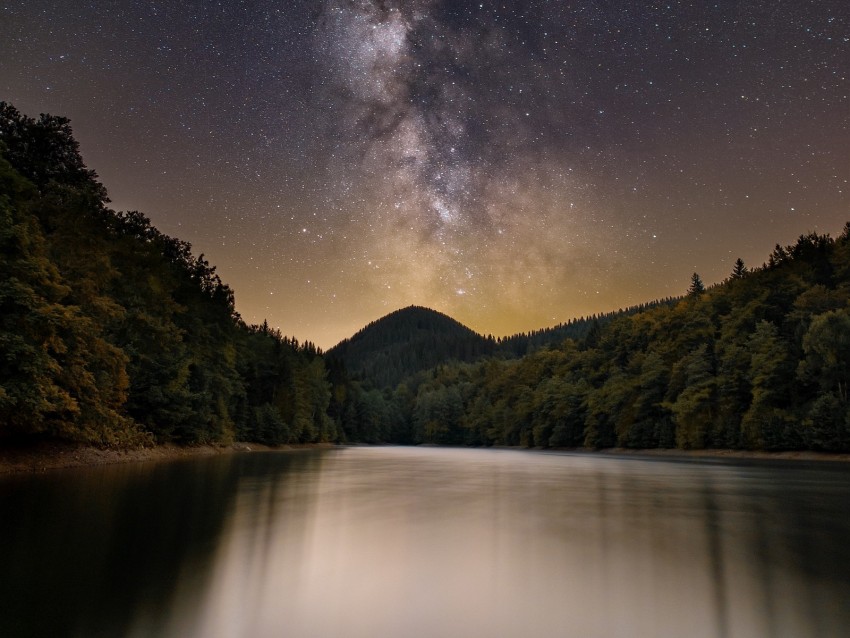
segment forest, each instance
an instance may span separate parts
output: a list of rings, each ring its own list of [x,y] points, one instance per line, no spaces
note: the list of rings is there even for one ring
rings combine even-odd
[[[143,213],[112,211],[105,187],[83,161],[67,118],[56,116],[27,117],[5,102],[0,105],[0,441],[58,439],[112,447],[178,443],[252,441],[270,444],[340,442],[547,447],[703,448],[850,451],[850,222],[838,238],[808,232],[790,246],[777,245],[763,265],[748,269],[739,258],[726,281],[706,288],[695,272],[688,294],[505,339],[479,335],[443,314],[412,306],[371,324],[327,353],[263,325],[247,325],[236,311],[234,294],[203,255],[195,256],[189,243],[162,234]]]
[[[67,118],[45,115],[33,120],[4,102],[0,106],[0,270],[0,425],[4,438],[43,436],[109,446],[144,445],[166,441],[190,443],[247,440],[273,443],[340,440],[343,436],[328,414],[331,392],[324,362],[315,346],[285,337],[266,325],[246,326],[235,310],[234,294],[203,256],[194,256],[189,243],[161,234],[142,213],[111,211],[105,188],[84,164]]]

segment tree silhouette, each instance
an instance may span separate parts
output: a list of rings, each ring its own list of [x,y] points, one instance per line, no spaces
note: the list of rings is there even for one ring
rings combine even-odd
[[[689,296],[697,296],[701,294],[705,291],[705,287],[699,275],[696,272],[691,275],[691,283],[688,292]]]
[[[742,259],[738,258],[735,262],[731,276],[731,279],[741,279],[747,274],[747,269]]]

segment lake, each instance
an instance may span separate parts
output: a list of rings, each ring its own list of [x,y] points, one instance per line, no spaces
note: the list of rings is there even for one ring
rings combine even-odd
[[[340,449],[241,454],[161,463],[145,463],[2,478],[0,489],[0,636],[264,638],[497,637],[844,637],[850,635],[850,466],[830,463],[666,459],[508,450],[357,447]]]

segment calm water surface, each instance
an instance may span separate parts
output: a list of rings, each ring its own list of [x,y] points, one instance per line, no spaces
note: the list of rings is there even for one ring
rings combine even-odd
[[[401,448],[354,448],[339,450],[254,454],[6,478],[0,484],[0,636],[135,636],[220,638],[543,637],[844,637],[850,635],[850,467],[830,464],[678,461],[512,451]]]

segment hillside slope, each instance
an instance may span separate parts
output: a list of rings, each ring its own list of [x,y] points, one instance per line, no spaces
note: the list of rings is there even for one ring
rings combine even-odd
[[[429,369],[449,361],[469,362],[494,353],[497,347],[495,340],[484,337],[444,314],[424,307],[411,306],[396,311],[369,324],[349,339],[344,340],[327,352],[327,357],[342,362],[349,373],[378,387],[394,386],[404,379],[420,371]]]

